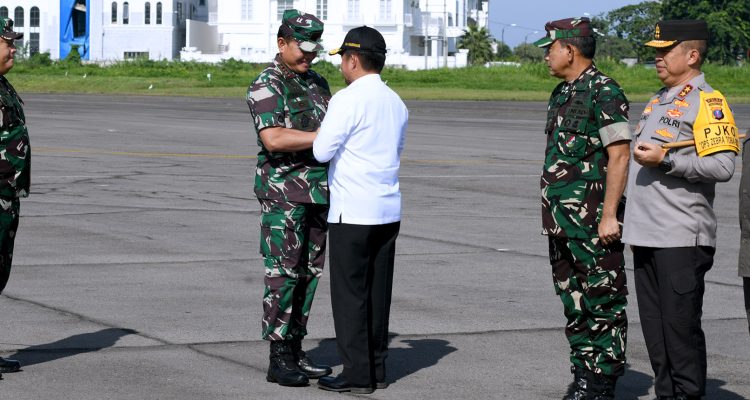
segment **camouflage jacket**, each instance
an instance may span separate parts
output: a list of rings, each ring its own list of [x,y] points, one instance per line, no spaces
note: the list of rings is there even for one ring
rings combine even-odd
[[[22,106],[22,101],[12,86],[4,76],[0,76],[0,198],[15,198],[28,196],[30,183],[30,158],[31,154],[28,133],[25,123],[25,117]]]
[[[313,155],[312,149],[298,152],[271,152],[265,148],[259,134],[262,129],[272,127],[291,128],[304,131],[313,131],[317,130],[326,112],[331,95],[327,81],[320,75],[311,70],[303,74],[298,74],[288,69],[277,55],[273,62],[252,82],[247,93],[247,101],[253,118],[255,130],[258,135],[257,142],[260,147],[257,159],[254,191],[258,198],[307,203],[328,204],[327,164],[317,162]]]
[[[606,171],[608,158],[599,130],[617,122],[628,122],[629,103],[617,82],[602,74],[593,64],[572,83],[562,82],[553,91],[549,101],[546,127],[547,141],[544,166],[541,178],[543,234],[578,239],[597,238],[606,187]]]

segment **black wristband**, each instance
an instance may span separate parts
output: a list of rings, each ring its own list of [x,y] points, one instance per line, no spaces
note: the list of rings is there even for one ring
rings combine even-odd
[[[658,168],[663,171],[666,172],[670,172],[673,168],[671,160],[669,155],[667,152],[664,157],[662,161],[658,164]]]

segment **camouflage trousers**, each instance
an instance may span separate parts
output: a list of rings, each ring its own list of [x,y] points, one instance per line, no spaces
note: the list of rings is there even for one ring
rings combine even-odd
[[[20,202],[19,199],[6,199],[0,198],[0,294],[3,291],[9,279],[11,268],[15,237],[19,221]]]
[[[598,239],[572,239],[549,236],[549,253],[556,293],[560,296],[567,321],[565,332],[571,348],[570,359],[573,365],[601,374],[613,376],[620,376],[624,374],[627,330],[626,300],[627,290],[622,242],[602,248]]]
[[[274,341],[305,337],[307,333],[306,326],[314,296],[324,266],[327,225],[327,205],[295,203],[263,199],[259,199],[261,207],[261,225],[260,252],[264,259],[265,273],[265,286],[263,302],[262,339]]]

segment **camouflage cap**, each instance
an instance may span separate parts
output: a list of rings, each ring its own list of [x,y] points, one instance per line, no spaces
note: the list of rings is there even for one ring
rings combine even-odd
[[[594,37],[594,31],[591,26],[590,19],[586,17],[579,17],[577,18],[569,18],[547,22],[544,29],[548,32],[546,36],[534,42],[534,45],[540,47],[546,47],[552,44],[555,40],[559,39],[577,37]]]
[[[654,39],[646,43],[645,46],[657,48],[665,48],[673,46],[682,41],[691,40],[709,40],[709,32],[707,23],[702,20],[665,20],[656,23],[654,33]]]
[[[15,32],[13,30],[13,24],[14,26],[13,20],[5,17],[0,17],[0,38],[7,40],[15,40],[19,39],[23,37],[23,33]]]
[[[299,44],[301,50],[307,52],[312,52],[324,49],[320,42],[324,27],[323,22],[313,15],[307,13],[303,14],[299,11],[295,9],[289,9],[284,11],[280,31],[293,37]]]

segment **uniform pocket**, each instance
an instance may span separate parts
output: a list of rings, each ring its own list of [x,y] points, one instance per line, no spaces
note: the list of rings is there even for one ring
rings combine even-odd
[[[581,132],[577,131],[561,131],[558,132],[557,145],[560,154],[571,157],[580,157],[584,155],[586,151],[588,143],[588,137]]]
[[[288,104],[290,113],[290,120],[293,128],[295,129],[307,131],[312,131],[318,128],[319,124],[316,115],[314,105],[310,99],[305,97],[291,99]]]
[[[670,276],[671,285],[675,293],[682,295],[692,292],[696,288],[697,282],[696,277],[691,274],[678,274]]]

